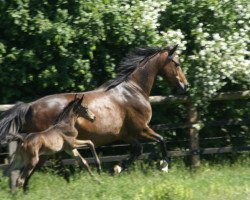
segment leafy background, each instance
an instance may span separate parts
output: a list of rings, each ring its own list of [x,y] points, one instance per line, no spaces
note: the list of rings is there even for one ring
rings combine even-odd
[[[236,101],[228,101],[220,103],[208,103],[203,99],[213,96],[222,91],[233,91],[250,89],[250,62],[249,58],[250,16],[250,5],[248,0],[185,0],[181,1],[171,0],[48,0],[41,1],[34,0],[10,0],[0,2],[0,103],[13,103],[20,100],[28,102],[49,94],[90,90],[95,88],[105,81],[116,76],[116,67],[121,60],[131,49],[141,46],[164,46],[179,44],[178,52],[185,72],[191,85],[189,93],[197,104],[202,121],[235,118],[245,118],[250,116],[250,104],[248,100]],[[184,105],[170,105],[163,107],[154,107],[154,112],[152,124],[167,122],[186,122],[186,111]],[[240,126],[238,127],[221,127],[202,131],[204,137],[219,135],[225,136],[230,139],[232,135],[243,136],[242,143],[249,143],[249,126]],[[171,91],[162,79],[158,78],[151,94],[168,95]],[[184,130],[173,130],[175,131],[162,132],[169,138],[186,137]]]

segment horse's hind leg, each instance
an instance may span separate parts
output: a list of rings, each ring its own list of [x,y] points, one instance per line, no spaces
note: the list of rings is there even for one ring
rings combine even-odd
[[[16,165],[15,159],[14,161],[12,161],[10,165],[5,169],[4,168],[3,175],[4,176],[10,176],[11,171],[13,171],[16,167],[17,163]]]
[[[9,166],[3,171],[3,175],[6,176],[10,176],[10,174],[13,170],[20,169],[23,167],[23,164],[21,159],[19,155],[17,153],[12,160]]]
[[[76,140],[75,143],[75,148],[79,148],[81,147],[88,146],[91,150],[93,156],[94,156],[97,168],[98,173],[101,173],[102,169],[101,168],[101,163],[97,154],[93,143],[91,142],[93,141],[87,140]]]

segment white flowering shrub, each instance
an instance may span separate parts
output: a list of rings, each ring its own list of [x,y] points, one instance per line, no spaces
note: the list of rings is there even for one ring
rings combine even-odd
[[[157,40],[156,44],[157,43],[162,46],[172,46],[178,44],[178,48],[176,52],[176,53],[181,55],[184,50],[186,50],[186,46],[187,42],[185,39],[185,36],[183,32],[179,29],[175,30],[171,29],[167,29],[166,31],[160,31],[160,34],[158,34]],[[180,61],[184,61],[184,57],[181,57],[182,60]]]
[[[194,75],[195,79],[193,82],[194,87],[198,88],[202,96],[206,97],[210,97],[227,84],[228,81],[237,82],[243,81],[244,82],[249,82],[250,78],[250,61],[247,57],[250,53],[247,47],[247,41],[249,41],[249,34],[247,34],[245,30],[240,33],[236,32],[231,35],[227,36],[222,36],[218,33],[210,34],[204,31],[202,27],[203,25],[200,23],[197,28],[193,30],[193,34],[196,35],[196,45],[200,47],[200,51],[196,52],[190,56],[190,61],[195,67]]]
[[[205,121],[227,119],[240,119],[249,118],[250,114],[250,106],[249,102],[243,100],[235,101],[211,102],[206,101],[207,98],[211,98],[219,92],[250,89],[250,27],[250,5],[248,0],[185,0],[183,1],[171,1],[171,5],[167,6],[165,12],[162,12],[159,18],[159,33],[167,40],[169,45],[173,41],[183,44],[179,53],[182,63],[182,67],[186,72],[190,85],[189,94],[195,102],[199,112],[200,120]],[[250,134],[249,127],[243,125],[234,127],[212,127],[208,129],[201,128],[200,137],[218,136],[219,135],[223,137],[240,136],[245,139],[234,141],[228,140],[226,145],[249,145],[249,138]],[[179,115],[177,118],[173,106],[169,106],[168,112],[161,115],[159,108],[157,115],[154,119],[154,123],[161,123],[162,120],[174,123],[180,120],[180,115],[185,119],[186,115],[185,108],[179,105]],[[225,145],[224,140],[213,141],[213,144]],[[202,146],[204,147],[210,143],[206,140],[200,140]],[[162,37],[160,42],[164,42]],[[164,86],[159,89],[164,89]]]
[[[242,89],[250,88],[250,62],[249,58],[250,54],[249,50],[250,32],[250,5],[248,1],[244,0],[227,0],[221,1],[217,0],[213,1],[205,0],[192,0],[188,1],[181,1],[173,3],[167,7],[166,11],[161,16],[160,20],[161,24],[160,29],[167,34],[162,34],[165,38],[182,44],[181,48],[184,52],[180,52],[183,59],[183,67],[187,70],[189,81],[191,86],[190,95],[198,98],[202,102],[201,98],[205,98],[213,96],[219,91],[227,86],[228,83],[242,84]]]

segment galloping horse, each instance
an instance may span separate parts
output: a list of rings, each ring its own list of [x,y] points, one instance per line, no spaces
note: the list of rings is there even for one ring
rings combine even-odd
[[[44,131],[33,133],[28,134],[25,138],[20,135],[16,135],[23,141],[19,145],[10,165],[4,172],[4,175],[8,176],[13,170],[17,169],[21,169],[21,173],[16,183],[17,187],[23,188],[27,184],[26,182],[39,161],[39,155],[50,155],[60,151],[65,151],[77,159],[81,165],[87,169],[91,176],[93,175],[87,162],[79,153],[76,148],[88,146],[91,150],[96,162],[98,173],[101,169],[100,161],[96,153],[94,146],[92,142],[88,140],[80,140],[76,139],[78,132],[75,127],[75,123],[78,117],[82,117],[92,122],[96,121],[95,120],[95,116],[90,112],[86,106],[82,105],[83,95],[82,98],[76,98],[70,102],[66,106],[59,115],[55,121],[54,125],[50,127]]]
[[[185,76],[180,67],[178,58],[174,53],[178,45],[173,47],[163,48],[139,48],[127,55],[118,68],[119,73],[115,79],[107,82],[95,90],[83,93],[85,94],[85,102],[97,118],[94,124],[85,119],[81,118],[77,119],[76,127],[79,133],[78,138],[91,140],[96,146],[105,145],[120,140],[130,144],[131,148],[130,158],[122,163],[122,169],[126,168],[142,154],[142,147],[138,140],[143,139],[156,141],[160,143],[163,160],[168,161],[166,146],[163,137],[153,131],[148,125],[152,115],[152,110],[149,100],[149,96],[155,79],[158,74],[162,76],[172,87],[182,92],[186,91],[188,83]],[[13,133],[24,132],[42,131],[49,127],[68,102],[74,98],[74,94],[70,93],[64,93],[47,96],[30,103],[20,103],[4,113],[0,121],[0,141],[4,142],[8,139],[13,139]]]

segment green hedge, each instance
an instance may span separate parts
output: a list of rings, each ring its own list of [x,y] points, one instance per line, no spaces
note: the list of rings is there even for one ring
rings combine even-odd
[[[250,110],[249,102],[238,103],[234,102],[225,102],[223,108],[218,104],[208,105],[204,99],[212,96],[221,91],[241,90],[250,89],[250,63],[249,59],[250,21],[250,8],[248,0],[185,0],[181,1],[169,0],[48,0],[42,1],[34,0],[9,0],[0,2],[0,103],[13,103],[20,100],[27,102],[49,94],[62,92],[91,90],[107,80],[115,77],[116,66],[130,49],[140,46],[163,46],[179,44],[178,53],[182,63],[182,67],[186,73],[191,86],[189,93],[197,102],[202,120],[211,120],[225,118],[245,118],[249,116]],[[154,117],[152,123],[175,122],[184,122],[186,118],[186,109],[180,105],[171,106],[163,108],[154,108]],[[161,95],[169,94],[170,90],[162,79],[158,78],[151,94]],[[245,126],[240,128],[237,134],[249,134],[249,128]],[[180,136],[177,131],[162,133],[174,137]],[[219,130],[226,135],[233,130],[227,130]],[[203,137],[215,134],[206,132]]]

